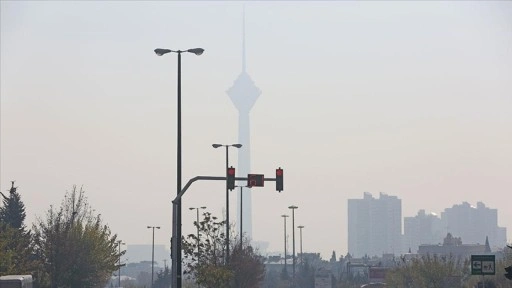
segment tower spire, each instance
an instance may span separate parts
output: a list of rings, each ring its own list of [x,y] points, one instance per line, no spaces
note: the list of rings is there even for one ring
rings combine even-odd
[[[242,72],[246,72],[246,53],[245,28],[245,2],[243,5],[243,15],[242,32]]]

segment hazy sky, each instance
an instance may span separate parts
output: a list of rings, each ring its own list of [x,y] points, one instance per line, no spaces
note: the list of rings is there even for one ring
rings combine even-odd
[[[291,214],[287,206],[297,205],[295,225],[304,225],[303,244],[305,252],[321,252],[326,259],[334,249],[338,255],[347,253],[347,198],[361,198],[366,190],[378,198],[379,191],[402,198],[402,216],[415,216],[419,208],[438,213],[455,204],[483,202],[489,207],[498,209],[498,225],[508,227],[508,239],[512,238],[511,182],[512,178],[512,1],[403,2],[350,2],[266,1],[246,2],[247,70],[262,93],[251,112],[252,171],[273,177],[278,165],[285,169],[285,191],[277,193],[273,182],[253,191],[253,240],[270,242],[269,251],[283,251],[283,213]],[[28,226],[52,205],[58,205],[74,184],[83,185],[91,205],[127,244],[151,244],[151,232],[146,225],[163,226],[155,232],[155,243],[168,245],[171,234],[171,201],[176,192],[176,55],[154,56],[154,48],[188,49],[200,46],[206,50],[202,56],[182,55],[183,181],[198,175],[224,176],[225,150],[213,149],[211,143],[236,143],[238,114],[226,92],[241,71],[242,2],[104,1],[1,1],[1,57],[0,190],[7,191],[14,179],[26,206]],[[183,198],[183,234],[194,233],[195,213],[186,208],[204,206],[220,217],[226,202],[223,181],[195,183]],[[236,215],[236,198],[233,193],[231,215]],[[230,154],[233,166],[237,163],[236,152]]]

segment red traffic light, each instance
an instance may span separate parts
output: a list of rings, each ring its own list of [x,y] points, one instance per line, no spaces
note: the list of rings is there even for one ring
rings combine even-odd
[[[283,169],[280,168],[276,169],[276,191],[280,191],[279,192],[283,191]]]
[[[233,190],[235,187],[235,168],[231,167],[230,166],[227,170],[227,178],[226,176],[227,184],[227,189],[229,190]]]
[[[228,169],[228,175],[235,175],[235,168],[231,168],[233,167],[229,168]]]

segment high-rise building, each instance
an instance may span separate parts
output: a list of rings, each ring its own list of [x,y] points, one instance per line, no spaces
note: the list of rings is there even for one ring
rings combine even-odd
[[[463,204],[454,205],[450,208],[445,209],[441,214],[441,220],[447,232],[457,237],[461,237],[466,244],[482,244],[483,240],[487,236],[492,249],[500,249],[506,246],[506,228],[502,227],[498,227],[498,217],[497,209],[493,209],[486,207],[484,203],[478,202],[476,207],[466,202],[461,203]]]
[[[425,210],[420,210],[416,216],[412,217],[404,217],[404,236],[403,238],[404,242],[402,251],[410,251],[413,253],[417,253],[419,246],[425,244],[439,244],[443,242],[443,237],[447,235],[442,224],[440,217],[433,213],[426,213]]]
[[[348,199],[348,252],[354,257],[362,257],[366,255],[370,257],[375,256],[380,256],[386,253],[398,254],[402,253],[401,246],[401,233],[402,229],[401,208],[401,199],[381,193],[379,199],[374,198],[370,193],[365,192],[363,199]]]
[[[238,142],[244,146],[238,150],[238,170],[237,175],[246,176],[250,171],[250,111],[261,93],[260,89],[256,87],[253,81],[246,70],[245,24],[245,6],[243,11],[242,44],[242,70],[238,77],[231,88],[227,92],[232,101],[239,113],[238,137]],[[252,239],[252,197],[250,188],[243,188],[243,216],[240,212],[241,210],[240,201],[237,201],[238,205],[238,223],[243,220],[243,233],[250,239]],[[238,185],[244,185],[247,183],[241,183]]]

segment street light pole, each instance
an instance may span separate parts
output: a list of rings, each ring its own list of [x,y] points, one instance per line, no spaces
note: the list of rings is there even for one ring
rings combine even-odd
[[[239,187],[240,189],[240,246],[242,249],[243,245],[243,188],[246,187],[250,187],[248,186],[241,186],[235,185],[235,187]]]
[[[301,262],[301,267],[303,270],[304,264],[303,260],[302,239],[302,229],[306,226],[301,225],[296,227],[300,229],[300,246]]]
[[[226,179],[226,255],[226,259],[225,263],[228,264],[229,262],[230,249],[229,244],[229,237],[230,239],[229,228],[230,224],[229,217],[229,196],[228,181]],[[225,145],[226,151],[226,170],[225,168],[226,174],[226,178],[227,179],[228,178],[229,152],[229,146]]]
[[[287,238],[286,229],[286,218],[290,216],[287,215],[281,215],[282,218],[283,216],[284,222],[284,269],[285,275],[288,275],[287,270],[287,247],[286,243]]]
[[[156,229],[160,229],[160,227],[159,226],[147,226],[148,229],[152,229],[152,256],[151,279],[151,283],[150,287],[153,287],[154,280],[154,237],[155,227]]]
[[[294,216],[294,212],[298,207],[293,205],[288,207],[288,208],[292,210],[292,238],[293,246],[292,244],[293,254],[293,276],[293,284],[295,287],[295,268],[296,264],[295,253],[295,231]]]
[[[118,240],[117,243],[118,243],[119,255],[119,260],[118,281],[118,287],[121,287],[121,245],[122,245],[126,244],[121,241],[123,240]]]
[[[226,181],[226,259],[225,261],[227,265],[229,262],[230,247],[229,246],[229,224],[230,226],[229,217],[229,193],[228,182]],[[229,147],[241,148],[243,144],[233,144],[229,145],[219,144],[212,144],[213,149],[214,148],[225,147],[226,149],[226,178],[227,180],[228,175],[229,161]]]
[[[177,196],[181,192],[182,186],[181,180],[182,176],[182,154],[181,119],[181,53],[185,52],[192,53],[196,55],[201,55],[205,50],[201,48],[195,48],[184,50],[174,50],[158,48],[153,51],[157,54],[155,55],[161,56],[172,52],[178,54],[177,97]],[[182,221],[181,216],[181,200],[178,200],[176,215],[177,220],[176,235],[173,235],[173,243],[177,248],[177,255],[172,255],[175,265],[171,265],[173,271],[172,275],[175,279],[172,284],[177,288],[181,288],[181,278],[182,272],[181,261],[182,257],[181,242],[182,229],[181,228]]]

